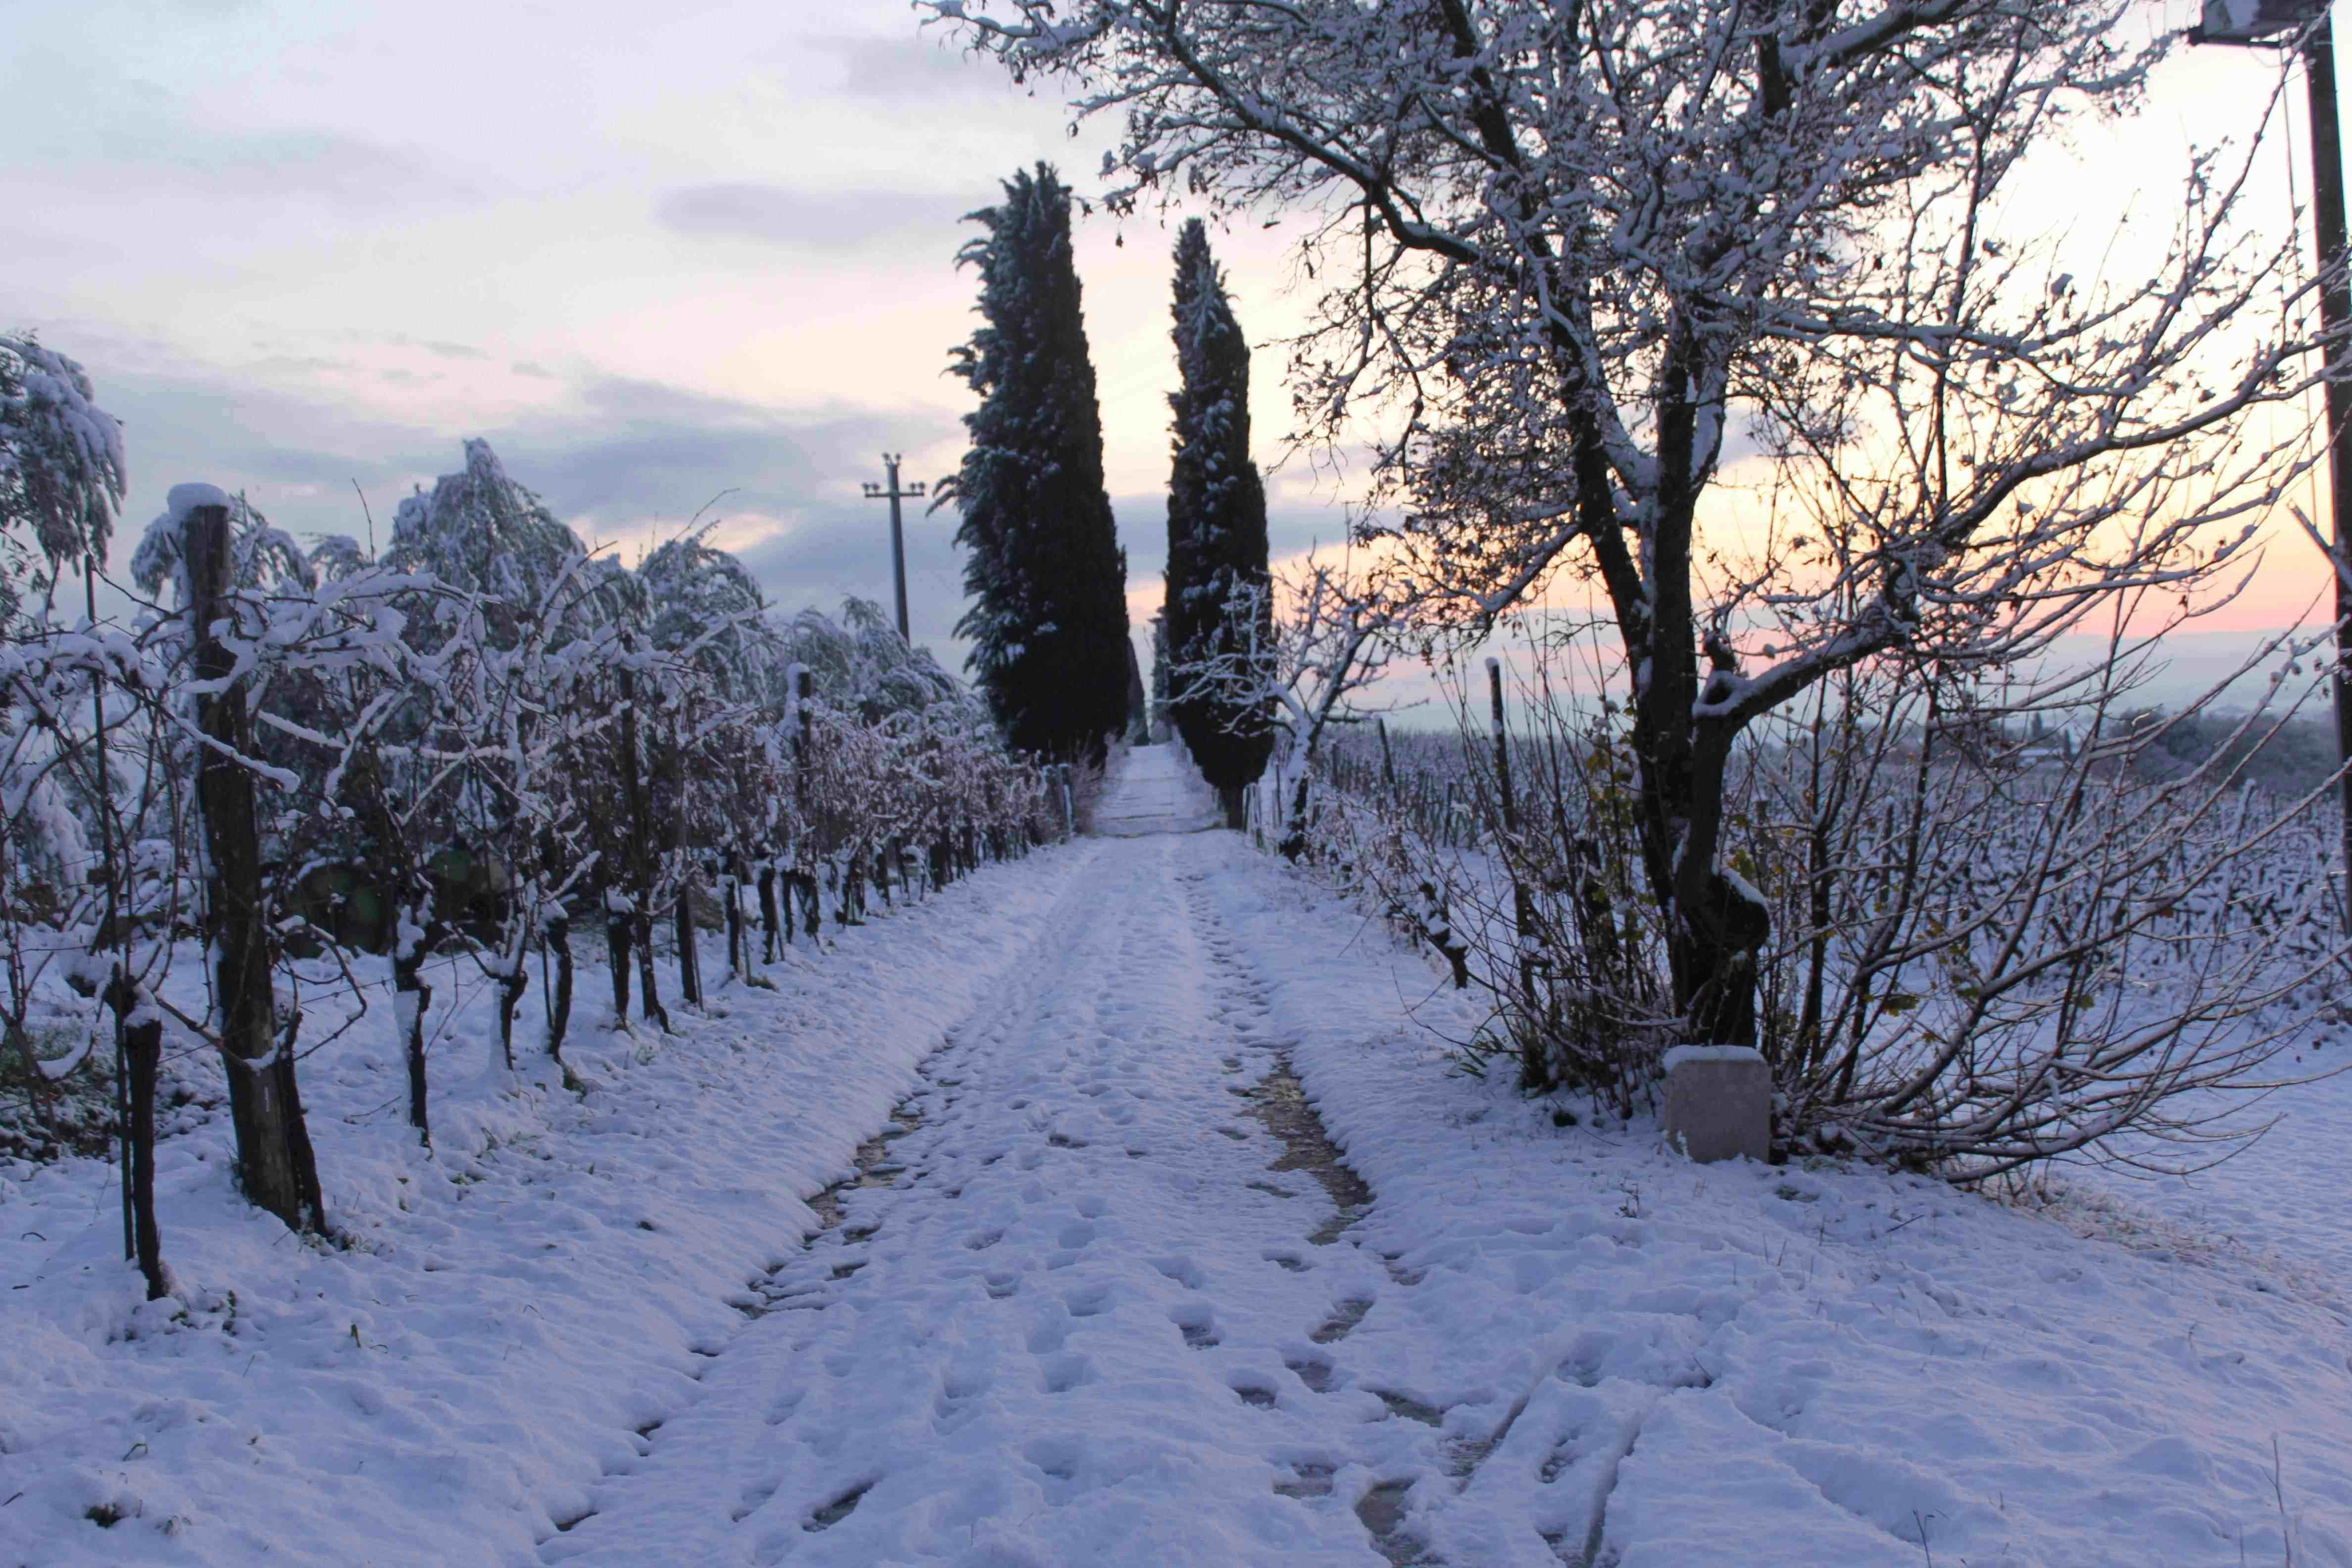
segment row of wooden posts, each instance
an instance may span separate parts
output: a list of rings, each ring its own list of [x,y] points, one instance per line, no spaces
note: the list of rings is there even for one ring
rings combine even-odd
[[[299,1017],[278,1015],[254,774],[239,759],[254,754],[251,724],[243,695],[229,685],[236,659],[215,632],[231,609],[233,538],[228,509],[213,505],[190,510],[185,535],[197,724],[204,737],[195,787],[208,862],[205,928],[236,1143],[238,1181],[247,1197],[301,1233],[330,1234],[320,1176],[303,1116],[294,1068]],[[154,1114],[163,1016],[131,982],[125,949],[105,994],[115,1015],[126,1255],[139,1261],[152,1299],[164,1293],[153,1194]],[[838,923],[861,923],[869,883],[892,903],[942,886],[982,862],[1026,852],[1028,836],[966,822],[921,851],[894,837],[870,854],[862,849],[830,858]],[[791,943],[794,900],[804,935],[818,944],[823,894],[812,871],[737,850],[701,861],[719,895],[734,973],[753,977],[743,890],[756,891],[765,963]],[[670,1024],[656,986],[653,939],[654,845],[635,834],[625,870],[640,897],[607,891],[604,916],[616,1020],[626,1021],[633,960],[641,1016],[666,1031]],[[410,1121],[430,1147],[424,1024],[432,995],[424,967],[440,932],[422,895],[400,901],[391,951],[396,1021],[404,1040]],[[555,959],[549,1005],[551,1053],[559,1059],[573,984],[568,915],[559,905],[543,921],[544,951]],[[635,677],[622,670],[619,721],[624,805],[633,822],[646,822],[638,765]],[[703,1003],[692,892],[681,885],[673,908],[681,996],[692,1006]],[[812,679],[797,669],[796,784],[805,806]],[[510,1066],[513,1012],[526,986],[518,953],[501,984],[501,1027]],[[1045,769],[1067,835],[1076,826],[1070,769],[1064,763]],[[674,849],[688,850],[684,811],[678,812]]]

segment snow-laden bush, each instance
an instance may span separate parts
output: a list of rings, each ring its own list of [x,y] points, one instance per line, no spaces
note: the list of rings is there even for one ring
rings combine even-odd
[[[2265,735],[2293,718],[2284,674],[2194,768],[2144,766],[2165,726],[2128,718],[2129,662],[2033,687],[1931,680],[1895,667],[1867,667],[1826,688],[1818,710],[1761,733],[1734,779],[1727,871],[1767,907],[1776,936],[1757,953],[1758,1042],[1775,1071],[1782,1148],[1860,1152],[1967,1183],[2077,1152],[2097,1155],[2131,1133],[2136,1160],[2201,1164],[2247,1131],[2242,1093],[2270,1087],[2347,958],[2328,859],[2335,827],[2328,782],[2296,798],[2270,796],[2245,775]],[[1624,1112],[1653,1096],[1663,1054],[1680,1038],[1659,909],[1642,894],[1633,756],[1622,714],[1574,703],[1567,681],[1536,681],[1521,693],[1531,727],[1508,744],[1515,826],[1506,826],[1492,736],[1465,726],[1454,776],[1477,828],[1468,844],[1427,812],[1427,786],[1392,787],[1361,748],[1320,770],[1312,830],[1318,859],[1370,891],[1407,933],[1466,942],[1495,1005],[1494,1026],[1465,1059],[1513,1058],[1524,1087],[1589,1089]]]
[[[95,405],[92,384],[80,364],[26,336],[0,338],[0,616],[14,615],[37,556],[52,582],[62,566],[104,554],[126,483],[121,424]]]
[[[210,1005],[167,1020],[173,1041],[215,1048],[285,1080],[279,1101],[300,1141],[290,1066],[306,1048],[305,991],[388,987],[410,1067],[409,1118],[429,1142],[426,958],[466,952],[493,985],[507,1051],[560,1051],[573,1009],[572,926],[592,923],[610,947],[614,1026],[668,1025],[655,971],[665,946],[688,1005],[701,1002],[698,925],[723,923],[731,973],[749,984],[783,942],[816,939],[822,912],[855,922],[870,897],[919,897],[987,858],[1018,854],[1059,828],[1034,766],[1007,754],[971,694],[856,600],[841,617],[773,616],[740,564],[697,534],[670,542],[633,572],[591,549],[474,440],[464,468],[404,501],[383,560],[340,537],[304,552],[243,499],[182,486],[134,552],[132,578],[149,602],[130,625],[62,628],[18,613],[0,656],[0,922],[6,1032],[31,1085],[64,1069],[33,1063],[29,1031],[63,1020],[94,1039],[101,992],[125,1015],[163,1026],[154,982],[181,938],[203,937]],[[12,529],[20,557],[60,562],[101,535],[85,506],[72,536]],[[253,805],[236,809],[200,782],[225,771],[250,783]],[[86,484],[120,475],[120,447],[83,447]],[[103,951],[135,984],[118,997],[85,957]],[[532,974],[551,975],[538,1027],[523,1016]],[[232,1051],[235,1019],[259,1020],[267,1037]],[[234,970],[239,944],[267,955],[259,972]],[[236,863],[255,867],[257,893],[236,892]],[[756,890],[762,942],[743,903]]]

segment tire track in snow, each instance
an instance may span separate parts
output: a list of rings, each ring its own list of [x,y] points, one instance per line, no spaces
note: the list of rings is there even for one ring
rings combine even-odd
[[[596,1515],[546,1545],[547,1561],[841,1563],[917,1562],[1377,1564],[1414,1560],[1393,1513],[1405,1485],[1440,1458],[1442,1411],[1379,1375],[1383,1311],[1401,1311],[1402,1287],[1368,1251],[1306,1240],[1328,1212],[1249,1112],[1281,1056],[1265,994],[1196,886],[1174,875],[1181,839],[1103,843],[1046,921],[1033,954],[936,1052],[862,1183],[837,1190],[841,1222],[761,1284],[758,1317],[705,1370],[706,1395],[663,1428],[647,1458],[599,1490]]]
[[[1251,1110],[1286,1150],[1267,1169],[1277,1172],[1306,1171],[1320,1184],[1332,1205],[1332,1215],[1308,1237],[1310,1244],[1320,1247],[1338,1242],[1371,1211],[1375,1197],[1370,1186],[1342,1158],[1295,1076],[1283,1041],[1265,1077],[1241,1093],[1252,1101]],[[1402,1525],[1412,1479],[1376,1481],[1354,1502],[1354,1513],[1382,1557],[1394,1567],[1441,1563]],[[1316,1346],[1335,1344],[1353,1332],[1375,1303],[1367,1291],[1340,1301],[1308,1338]],[[1237,953],[1229,936],[1208,942],[1213,960],[1251,997],[1256,1010],[1270,1016],[1270,1002],[1264,986]],[[1295,1467],[1293,1479],[1276,1482],[1277,1494],[1294,1498],[1325,1497],[1331,1491],[1331,1465],[1308,1461]],[[1374,1386],[1369,1389],[1393,1415],[1439,1428],[1444,1423],[1442,1410],[1409,1395]],[[1322,1356],[1307,1356],[1286,1363],[1309,1389],[1324,1394],[1333,1387],[1334,1365]],[[1218,923],[1202,890],[1202,878],[1184,877],[1192,918],[1204,929]],[[1381,1259],[1395,1283],[1409,1289],[1422,1276],[1400,1269],[1392,1257]]]

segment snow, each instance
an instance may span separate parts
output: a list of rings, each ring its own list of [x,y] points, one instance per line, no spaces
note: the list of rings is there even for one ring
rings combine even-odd
[[[1139,747],[1119,753],[1113,762],[1108,785],[1094,814],[1094,831],[1108,837],[1134,837],[1164,833],[1202,831],[1223,826],[1223,816],[1213,793],[1173,742]]]
[[[1075,860],[1047,852],[1011,868],[988,868],[925,903],[882,914],[820,958],[801,948],[768,971],[777,993],[726,987],[716,1016],[677,1038],[576,1027],[565,1058],[587,1089],[568,1093],[555,1068],[511,1078],[499,1068],[491,989],[440,961],[432,963],[436,1155],[425,1155],[404,1123],[390,1008],[302,1063],[304,1096],[333,1222],[355,1238],[350,1251],[305,1246],[230,1192],[227,1111],[180,1111],[156,1155],[160,1226],[178,1299],[150,1303],[120,1251],[110,1164],[76,1160],[0,1182],[0,1561],[247,1563],[265,1552],[303,1563],[521,1563],[644,1445],[635,1430],[681,1411],[742,1316],[727,1301],[815,1226],[804,1200],[847,1168],[851,1150],[912,1080],[913,1068],[995,977],[1031,953],[1038,917],[1069,889]],[[607,990],[603,971],[583,966],[580,1012]],[[126,1516],[103,1534],[85,1515],[104,1504]],[[329,1000],[307,991],[302,1002],[326,1035]]]
[[[1349,1341],[1389,1376],[1410,1375],[1445,1413],[1445,1436],[1475,1446],[1518,1414],[1466,1480],[1433,1433],[1407,1496],[1406,1525],[1452,1563],[1556,1563],[1534,1536],[1615,1549],[1623,1568],[1701,1563],[1921,1563],[1989,1564],[2216,1563],[2281,1561],[2292,1530],[2294,1563],[2352,1563],[2351,1276],[2273,1272],[2240,1256],[2128,1249],[1920,1179],[1830,1163],[1691,1166],[1665,1151],[1654,1123],[1597,1119],[1582,1100],[1554,1101],[1580,1125],[1554,1128],[1549,1106],[1442,1069],[1444,1036],[1462,1040],[1475,1014],[1416,961],[1328,950],[1347,912],[1296,879],[1255,874],[1227,879],[1222,911],[1269,974],[1274,1017],[1324,1119],[1380,1200],[1353,1235],[1419,1284],[1385,1290]],[[2308,1147],[2262,1177],[2313,1205],[2340,1186],[2340,1155]]]
[[[1859,1164],[1689,1165],[1654,1127],[1449,1069],[1481,1010],[1348,901],[1225,832],[1096,839],[995,868],[773,969],[778,993],[722,987],[714,1014],[674,1038],[581,1027],[568,1056],[588,1089],[498,1068],[486,994],[436,969],[436,1156],[399,1124],[388,1024],[371,1021],[303,1064],[331,1209],[358,1247],[307,1248],[228,1194],[225,1115],[164,1140],[158,1170],[176,1299],[145,1305],[119,1250],[103,1161],[18,1171],[0,1195],[0,1556],[34,1561],[827,1563],[1478,1564],[2352,1564],[2352,1267],[2339,1221],[2344,1079],[2303,1088],[2261,1163],[2121,1195],[2075,1177],[2074,1207],[2044,1216]],[[1285,1059],[1376,1201],[1346,1214],[1254,1115]],[[806,1205],[900,1106],[832,1230]]]
[[[1662,1070],[1670,1076],[1677,1067],[1686,1062],[1695,1063],[1763,1060],[1760,1052],[1750,1047],[1717,1046],[1679,1046],[1667,1050],[1662,1058]]]
[[[159,592],[167,579],[174,585],[175,603],[185,605],[194,592],[185,575],[185,533],[191,513],[203,507],[231,507],[231,498],[220,489],[208,483],[186,482],[174,485],[167,492],[165,509],[151,521],[133,554],[131,578],[151,592]]]
[[[167,494],[165,510],[161,520],[174,527],[184,528],[189,514],[201,508],[214,507],[226,509],[232,503],[225,491],[208,483],[187,482],[172,486]]]

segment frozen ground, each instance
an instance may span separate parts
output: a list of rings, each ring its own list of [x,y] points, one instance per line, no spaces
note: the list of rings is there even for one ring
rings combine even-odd
[[[1138,747],[1125,753],[1095,814],[1094,830],[1103,837],[1133,837],[1205,830],[1222,825],[1223,817],[1214,795],[1193,768],[1181,758],[1173,743]]]
[[[105,1167],[68,1164],[0,1188],[0,1562],[802,1563],[1602,1564],[2352,1564],[2352,1351],[2340,1251],[2316,1250],[2344,1163],[2315,1133],[2265,1173],[2275,1212],[2310,1216],[2252,1247],[2126,1247],[1921,1182],[1839,1167],[1687,1166],[1661,1152],[1654,1131],[1445,1072],[1442,1044],[1475,1019],[1358,910],[1223,833],[1098,840],[996,869],[779,970],[777,994],[729,989],[718,1016],[665,1042],[593,1035],[580,1046],[585,1096],[487,1072],[452,1094],[438,1158],[411,1149],[391,1110],[397,1064],[366,1044],[316,1063],[321,1158],[336,1213],[367,1248],[313,1253],[239,1213],[222,1175],[223,1127],[194,1127],[170,1145],[164,1228],[184,1300],[143,1307],[120,1264]],[[1359,1213],[1280,1135],[1286,1061],[1373,1194]],[[863,1181],[809,1208],[868,1135]]]

